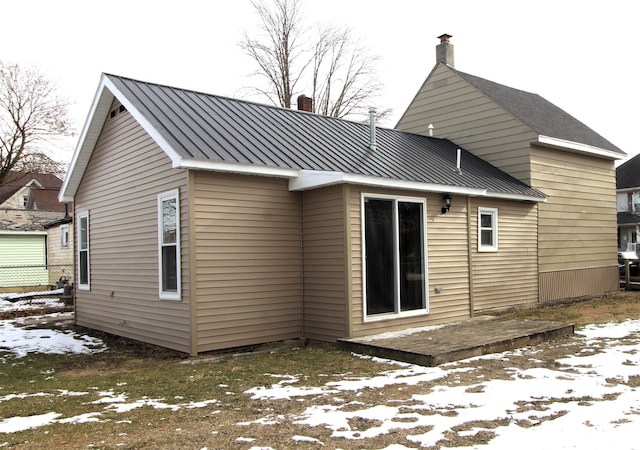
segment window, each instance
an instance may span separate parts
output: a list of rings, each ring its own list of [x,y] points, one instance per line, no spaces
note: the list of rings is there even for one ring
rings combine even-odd
[[[69,246],[69,229],[68,225],[62,225],[60,228],[60,239],[61,247],[66,248]]]
[[[426,263],[426,227],[424,217],[426,206],[424,199],[395,198],[380,196],[363,196],[363,217],[364,297],[365,320],[373,320],[387,318],[391,315],[403,316],[407,315],[424,314],[427,310]]]
[[[90,274],[89,225],[89,212],[82,212],[77,214],[78,256],[78,287],[82,290],[90,290]]]
[[[174,300],[180,300],[180,249],[179,212],[178,191],[175,190],[158,195],[158,219],[159,241],[159,251],[158,255],[159,263],[159,294],[161,299]]]
[[[498,252],[498,210],[495,208],[482,208],[478,208],[478,252]]]

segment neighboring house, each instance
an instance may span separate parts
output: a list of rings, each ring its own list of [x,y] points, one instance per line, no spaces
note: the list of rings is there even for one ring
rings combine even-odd
[[[47,286],[52,284],[51,279],[57,275],[56,271],[50,275],[47,264],[47,232],[44,227],[49,223],[62,217],[62,213],[49,211],[35,211],[11,209],[0,209],[0,291],[13,291],[15,287],[26,287]]]
[[[77,324],[194,354],[213,350],[301,337],[326,341],[466,319],[479,312],[537,303],[548,298],[540,282],[555,284],[547,290],[565,292],[567,298],[616,290],[615,211],[600,200],[614,197],[613,159],[624,155],[617,149],[603,151],[597,156],[557,145],[539,144],[516,150],[516,158],[529,172],[487,161],[465,149],[481,153],[472,138],[466,143],[426,136],[427,124],[419,110],[420,92],[399,125],[405,127],[409,116],[415,117],[415,133],[388,129],[333,118],[252,103],[103,74],[59,198],[75,204],[76,248],[76,318]],[[586,236],[584,220],[592,227],[590,213],[574,212],[564,197],[581,195],[566,174],[550,163],[559,160],[573,165],[578,176],[592,172],[599,182],[586,193],[600,205],[599,247],[575,240]],[[519,141],[529,145],[534,134],[521,124]],[[551,240],[570,236],[571,245],[556,241],[557,255],[551,255]],[[546,166],[554,174],[552,183],[539,182]],[[579,274],[587,288],[577,289],[571,277]],[[458,73],[439,63],[433,73]],[[570,268],[566,276],[545,275]],[[504,150],[497,140],[490,148]],[[569,231],[549,231],[560,225]]]
[[[48,223],[43,226],[47,234],[47,262],[49,266],[57,268],[56,270],[49,270],[50,277],[49,284],[54,285],[60,281],[65,281],[71,285],[74,280],[74,254],[73,243],[74,241],[73,218],[68,215],[60,219]]]
[[[640,229],[640,154],[620,165],[616,170],[617,178],[616,186],[617,190],[617,212],[618,234],[618,250],[622,252],[628,251],[635,252],[640,249],[636,249],[637,239]]]
[[[65,270],[70,279],[73,274],[68,272],[73,266],[73,251],[71,246],[64,259],[58,251],[52,255],[53,246],[47,228],[50,223],[64,220],[68,207],[56,199],[63,181],[53,175],[28,173],[10,173],[7,182],[0,186],[0,289],[7,291],[16,287],[33,288],[54,284]]]
[[[0,185],[0,209],[35,210],[65,212],[65,204],[58,202],[58,193],[62,185],[62,180],[51,174],[25,173],[19,173],[11,172],[6,182]]]
[[[436,51],[437,63],[400,120],[396,128],[407,132],[426,133],[429,122],[435,125],[435,136],[448,139],[528,185],[545,193],[549,198],[537,205],[537,243],[539,279],[533,288],[539,291],[540,302],[592,295],[617,289],[616,214],[613,205],[616,180],[614,161],[625,158],[626,154],[610,142],[564,111],[538,95],[514,89],[454,69],[453,48],[448,35],[442,35]]]

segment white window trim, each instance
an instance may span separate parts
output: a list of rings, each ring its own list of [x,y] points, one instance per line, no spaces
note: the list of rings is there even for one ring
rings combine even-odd
[[[362,283],[362,306],[363,322],[366,323],[416,316],[425,315],[429,313],[429,293],[427,239],[427,206],[426,199],[421,197],[410,197],[368,193],[361,193],[361,200],[360,214],[361,236]],[[405,311],[400,311],[399,304],[400,300],[399,295],[399,284],[396,285],[396,307],[398,307],[398,312],[387,313],[371,315],[367,315],[367,309],[366,305],[367,301],[366,256],[365,229],[365,218],[364,214],[365,202],[366,198],[377,199],[390,199],[399,202],[406,202],[421,203],[423,206],[423,230],[424,234],[423,239],[424,275],[424,297],[425,307],[420,309]],[[399,237],[397,232],[394,232],[394,246],[395,252],[399,247]],[[400,268],[395,260],[394,277],[398,280]],[[396,219],[394,211],[394,219]]]
[[[69,246],[69,226],[67,225],[61,225],[60,228],[60,244],[62,248],[68,248]]]
[[[78,290],[90,291],[91,273],[90,267],[91,263],[90,240],[90,226],[89,211],[84,211],[77,214],[77,226],[76,235],[78,240],[77,243],[77,271]],[[80,253],[82,251],[80,241],[82,234],[80,230],[81,226],[81,219],[86,218],[87,224],[87,250],[86,248],[87,256],[87,283],[82,285],[80,274],[81,271],[80,266],[81,262]]]
[[[478,245],[478,252],[498,252],[498,244],[499,240],[498,229],[498,208],[478,207],[478,231],[477,235]],[[481,222],[481,217],[483,214],[486,215],[488,214],[492,216],[492,225],[491,229],[493,233],[493,245],[482,245],[481,238],[481,233],[482,229]]]
[[[159,194],[157,202],[158,214],[158,280],[159,298],[162,300],[168,300],[181,301],[181,248],[180,243],[181,239],[180,228],[180,212],[179,191],[175,189],[170,191]],[[162,235],[163,231],[162,226],[163,213],[162,208],[162,201],[173,198],[176,200],[176,249],[177,287],[176,292],[168,291],[163,291],[162,275]]]

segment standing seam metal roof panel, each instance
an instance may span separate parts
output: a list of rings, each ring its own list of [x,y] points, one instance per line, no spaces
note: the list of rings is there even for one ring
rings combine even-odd
[[[487,190],[498,193],[527,195],[544,199],[544,195],[462,149],[462,173],[456,173],[456,145],[449,141],[377,127],[376,134],[378,148],[375,152],[369,149],[369,124],[353,122],[339,119],[153,84],[107,75],[135,107],[170,144],[178,154],[197,159],[252,164],[259,166],[330,171],[392,179]]]

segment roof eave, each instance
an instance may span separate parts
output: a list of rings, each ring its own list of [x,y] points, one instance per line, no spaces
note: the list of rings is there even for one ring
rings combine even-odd
[[[617,188],[616,191],[618,193],[626,193],[640,191],[640,187],[628,187],[626,188]]]
[[[247,163],[240,163],[220,161],[215,161],[199,159],[190,159],[182,158],[174,168],[201,170],[220,172],[253,175],[275,177],[286,178],[291,179],[297,177],[299,173],[298,169],[287,168],[268,166],[263,166]]]
[[[60,202],[72,202],[91,155],[100,133],[114,96],[105,86],[106,78],[103,73],[86,120],[80,135],[66,175],[59,193],[58,198]]]
[[[73,202],[75,195],[101,132],[114,98],[118,100],[167,155],[172,161],[173,167],[180,167],[182,158],[178,154],[162,135],[130,101],[127,97],[114,83],[107,74],[103,73],[86,121],[81,133],[66,176],[57,199],[62,202]]]
[[[550,148],[566,150],[612,160],[620,160],[625,158],[627,156],[622,152],[614,151],[576,142],[539,134],[538,137],[534,144]]]
[[[378,187],[404,189],[422,192],[446,193],[482,197],[486,197],[535,202],[546,202],[546,197],[515,193],[501,193],[479,188],[474,188],[459,186],[445,185],[415,181],[392,179],[380,177],[345,173],[308,170],[300,170],[298,176],[289,180],[289,191],[300,191],[319,188],[344,183]]]

